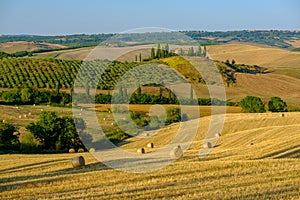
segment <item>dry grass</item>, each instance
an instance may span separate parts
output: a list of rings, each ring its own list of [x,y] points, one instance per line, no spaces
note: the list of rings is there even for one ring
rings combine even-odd
[[[284,74],[299,78],[300,78],[300,52],[292,52],[288,50],[270,47],[262,47],[257,45],[245,44],[226,44],[224,45],[217,45],[209,46],[208,49],[209,54],[212,58],[212,59],[224,61],[228,59],[230,60],[234,59],[237,63],[241,63],[253,65],[257,65],[268,68],[272,71],[273,70],[279,74]]]
[[[0,155],[1,199],[140,199],[277,199],[299,199],[300,171],[300,150],[299,139],[300,113],[287,113],[285,117],[279,117],[277,113],[267,113],[263,114],[227,114],[226,123],[218,144],[204,160],[200,160],[197,155],[202,143],[203,135],[208,125],[209,117],[205,117],[201,119],[199,131],[190,149],[185,153],[183,158],[158,171],[145,174],[131,174],[111,169],[97,162],[89,153],[75,154],[27,155]],[[71,158],[78,155],[83,155],[86,160],[86,166],[78,169],[72,169]],[[163,139],[167,130],[152,140],[156,144]],[[135,141],[132,146],[140,146],[142,141]]]
[[[23,106],[8,106],[0,105],[1,114],[0,118],[1,120],[5,120],[9,123],[12,123],[20,128],[19,132],[24,133],[25,131],[25,126],[29,124],[31,122],[38,120],[39,116],[42,111],[54,111],[59,113],[57,114],[64,116],[68,116],[72,115],[72,109],[70,108],[66,108],[47,106],[29,106],[31,105]],[[26,115],[26,117],[23,116]],[[21,118],[18,117],[21,116]]]
[[[258,96],[262,98],[266,103],[270,98],[272,96],[279,96],[286,101],[289,106],[299,107],[300,89],[300,79],[294,78],[289,76],[276,74],[259,74],[255,75],[247,74],[236,74],[237,85],[236,90],[243,90],[249,94]],[[237,101],[244,97],[239,98],[231,96],[234,98],[234,101]],[[227,98],[230,98],[229,93]]]
[[[39,49],[43,49],[47,48],[52,49],[64,48],[65,46],[57,44],[43,43],[39,43],[20,41],[16,41],[18,42],[12,42],[0,43],[0,50],[9,53],[14,53],[20,51],[31,51]]]
[[[290,44],[295,48],[299,48],[300,46],[300,40],[290,40],[288,41],[284,41],[287,42],[289,44]]]
[[[197,106],[185,105],[179,106],[181,105],[163,104],[165,105],[160,105],[165,109],[169,108],[170,107],[182,107],[187,111],[190,113],[192,113],[195,109],[199,109],[200,113],[200,117],[202,117],[209,116],[211,113],[211,106]],[[154,105],[146,104],[138,105],[140,104],[130,104],[129,106],[129,110],[137,112],[149,113],[149,112]],[[110,104],[96,104],[95,107],[97,111],[107,111],[107,110],[112,108]],[[241,108],[239,107],[231,107],[227,106],[226,108],[226,112],[229,113],[239,113],[241,112]],[[222,106],[218,106],[220,107],[216,107],[216,113],[221,113],[223,110]],[[191,116],[187,116],[191,119],[194,119],[199,117],[198,115],[196,115]],[[124,105],[114,105],[114,107],[117,107],[124,108]],[[89,105],[87,104],[83,104],[83,106],[85,106],[89,107]]]

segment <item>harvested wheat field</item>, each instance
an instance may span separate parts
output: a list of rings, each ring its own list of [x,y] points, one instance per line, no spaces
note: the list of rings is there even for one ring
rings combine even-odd
[[[226,88],[227,94],[227,98],[231,99],[234,101],[239,101],[247,95],[255,95],[260,97],[266,102],[273,96],[280,96],[286,101],[289,106],[294,107],[299,107],[300,89],[300,79],[284,75],[276,74],[258,74],[254,75],[252,74],[248,74],[236,73],[235,76],[237,82],[236,87],[230,88]]]
[[[252,44],[236,43],[231,44],[219,45],[213,45],[208,47],[209,54],[212,59],[217,60],[226,61],[227,59],[231,61],[233,59],[238,63],[248,64],[253,65],[257,65],[268,68],[269,70],[279,74],[283,74],[295,77],[300,79],[300,69],[299,71],[300,63],[300,52],[293,52],[289,50],[271,47]]]
[[[20,51],[31,51],[39,49],[54,49],[65,48],[66,46],[61,45],[57,44],[45,43],[46,42],[41,43],[33,42],[19,41],[15,41],[17,42],[10,42],[0,43],[0,50],[9,53],[14,53]]]
[[[298,199],[300,192],[299,186],[300,182],[300,147],[299,143],[300,137],[300,113],[286,113],[283,118],[277,113],[266,113],[262,114],[227,114],[224,128],[217,143],[208,156],[201,159],[197,156],[203,144],[203,140],[211,117],[202,117],[200,121],[198,132],[189,150],[186,151],[183,157],[158,171],[141,174],[131,174],[109,168],[98,162],[89,153],[33,155],[0,155],[1,199],[131,199],[271,199]],[[144,147],[151,141],[154,145],[153,151],[163,146],[176,134],[179,124],[175,124],[170,127],[166,127],[154,136],[146,139],[129,139],[122,148],[130,150]],[[79,168],[72,168],[71,158],[80,155],[85,158],[86,166]]]

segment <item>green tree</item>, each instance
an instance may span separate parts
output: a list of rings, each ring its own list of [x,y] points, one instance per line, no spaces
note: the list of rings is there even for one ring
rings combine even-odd
[[[48,150],[66,150],[70,148],[76,148],[83,147],[74,122],[73,118],[69,117],[59,117],[56,112],[51,112],[45,111],[41,113],[40,118],[37,122],[32,122],[25,128],[30,131],[34,136],[41,144],[42,148]],[[80,123],[76,125],[81,127]],[[86,126],[82,126],[83,128]]]
[[[167,125],[171,124],[175,122],[179,122],[181,119],[181,113],[180,108],[170,107],[166,109],[166,120],[165,124]]]
[[[151,48],[151,58],[150,56],[151,59],[155,59],[155,49],[153,48]]]
[[[32,102],[33,98],[33,90],[30,88],[23,88],[21,91],[21,101],[24,103],[28,103]]]
[[[42,145],[45,149],[54,149],[55,147],[55,143],[57,142],[61,128],[61,124],[58,117],[57,113],[53,112],[51,112],[43,111],[40,115],[40,120],[35,123],[36,122],[32,122],[26,127],[27,131],[28,129]]]
[[[57,141],[55,142],[55,146],[57,150],[67,150],[71,148],[75,148],[76,149],[82,147],[83,147],[81,140],[77,132],[74,122],[73,118],[69,117],[61,117],[63,118],[59,118],[59,119],[61,126],[61,132],[58,137]]]
[[[287,106],[286,102],[285,102],[279,97],[271,97],[271,98],[268,103],[268,110],[274,112],[283,112],[287,111]]]
[[[17,135],[18,128],[16,127],[12,124],[8,123],[3,123],[1,120],[0,122],[0,149],[3,150],[16,150],[19,148],[19,144],[18,133]]]
[[[192,47],[190,47],[188,51],[188,56],[194,56],[195,55],[194,52],[194,48]]]
[[[255,113],[261,113],[266,111],[264,105],[262,101],[259,97],[252,96],[248,96],[241,100],[240,105],[242,108],[244,112]]]
[[[160,59],[161,57],[161,47],[159,43],[157,49],[156,54],[156,58]]]
[[[20,142],[21,142],[21,151],[24,153],[32,153],[36,151],[37,143],[34,136],[31,132],[26,132],[23,136]]]
[[[183,50],[184,49],[180,48],[180,53],[179,51],[180,56],[183,56],[184,54]]]
[[[169,46],[167,43],[165,46],[165,57],[169,57],[170,55],[170,51]]]
[[[137,96],[140,97],[141,97],[141,92],[142,94],[141,89],[141,88],[140,85],[137,89]]]
[[[159,89],[159,98],[161,99],[163,95],[163,88],[161,86]]]
[[[198,46],[198,49],[196,53],[196,56],[201,56],[202,54],[201,46]]]

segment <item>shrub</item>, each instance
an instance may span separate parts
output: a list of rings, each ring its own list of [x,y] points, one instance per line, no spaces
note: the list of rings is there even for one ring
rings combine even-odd
[[[266,111],[264,105],[262,101],[259,97],[252,96],[248,96],[241,100],[240,105],[242,108],[244,112],[255,113],[261,113]]]
[[[21,151],[25,153],[31,153],[35,152],[37,147],[37,143],[35,139],[33,134],[29,132],[25,133],[21,141]]]
[[[166,120],[165,124],[167,125],[171,124],[175,122],[179,122],[181,119],[181,113],[180,108],[170,107],[171,108],[167,108],[166,111]]]
[[[3,123],[1,120],[0,122],[0,149],[5,151],[8,150],[18,150],[19,148],[20,142],[19,144],[18,134],[15,133],[18,131],[18,130],[19,129],[12,124],[8,123]]]
[[[82,148],[83,146],[77,131],[73,118],[69,117],[60,117],[54,112],[49,112],[45,111],[41,113],[39,121],[30,123],[26,128],[28,130],[32,133],[37,140],[41,143],[41,147],[46,150],[61,150],[66,151],[70,148]],[[84,124],[80,127],[85,128]],[[76,120],[79,121],[81,120]]]
[[[286,102],[285,102],[279,97],[271,97],[271,98],[268,103],[268,110],[272,112],[283,112],[287,111],[287,106]]]

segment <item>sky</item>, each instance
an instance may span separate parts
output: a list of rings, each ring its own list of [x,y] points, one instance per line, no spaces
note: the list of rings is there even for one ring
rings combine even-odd
[[[167,28],[173,30],[193,30],[216,31],[241,30],[300,30],[300,0],[204,0],[107,0],[43,0],[0,0],[0,34],[23,34],[46,35],[84,34],[103,33],[117,33],[127,31],[135,28],[150,27],[156,27]]]

